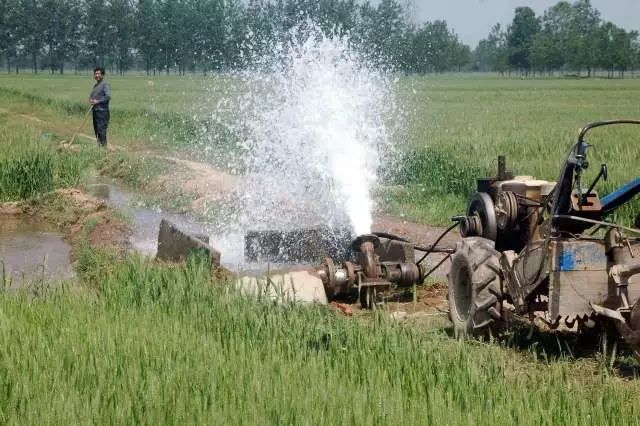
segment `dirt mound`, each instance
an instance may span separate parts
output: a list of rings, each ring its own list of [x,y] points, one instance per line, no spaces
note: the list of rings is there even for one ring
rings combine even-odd
[[[88,211],[96,211],[104,209],[107,205],[102,201],[76,188],[68,188],[66,189],[60,189],[56,191],[57,195],[67,200],[73,208],[77,208]]]
[[[21,205],[17,202],[8,202],[0,204],[0,217],[5,216],[17,216],[22,214],[23,212]]]
[[[128,249],[130,230],[125,221],[113,211],[107,208],[104,202],[75,188],[61,189],[54,192],[26,201],[0,204],[0,221],[3,216],[10,216],[14,217],[27,216],[30,220],[53,224],[64,233],[66,238],[73,244],[86,240],[94,247],[110,247],[120,249]]]

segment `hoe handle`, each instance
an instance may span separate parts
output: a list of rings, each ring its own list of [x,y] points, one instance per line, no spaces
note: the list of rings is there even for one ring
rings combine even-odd
[[[71,146],[74,142],[77,136],[86,122],[93,108],[93,105],[91,105],[84,117],[82,122],[70,141],[68,145],[69,146]]]

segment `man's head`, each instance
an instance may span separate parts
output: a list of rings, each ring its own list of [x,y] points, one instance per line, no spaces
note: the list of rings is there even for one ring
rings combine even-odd
[[[98,82],[99,82],[104,78],[105,72],[104,68],[102,67],[95,67],[94,70],[94,79]]]

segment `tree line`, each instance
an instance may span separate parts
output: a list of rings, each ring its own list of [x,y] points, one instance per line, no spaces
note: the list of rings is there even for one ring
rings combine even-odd
[[[504,29],[497,23],[473,51],[463,43],[443,19],[415,24],[411,19],[411,0],[382,0],[373,4],[367,0],[164,0],[0,0],[0,57],[9,73],[30,67],[36,73],[45,70],[62,73],[69,69],[77,71],[101,65],[120,73],[133,69],[144,69],[147,73],[168,72],[215,72],[246,68],[254,58],[269,54],[278,41],[291,36],[290,28],[314,22],[324,31],[347,36],[351,44],[374,63],[405,73],[421,73],[469,70],[507,72],[551,72],[555,70],[586,70],[589,76],[596,69],[623,72],[637,66],[640,61],[638,32],[624,30],[609,22],[604,22],[588,0],[579,0],[572,4],[562,0],[539,17],[528,7],[516,7],[513,22]]]
[[[561,1],[544,11],[543,15],[538,17],[530,7],[516,7],[512,23],[505,29],[498,24],[493,26],[488,37],[480,41],[474,52],[476,68],[483,71],[496,71],[502,73],[515,71],[527,74],[533,72],[552,73],[556,71],[572,72],[579,75],[584,71],[589,78],[597,70],[605,70],[610,78],[616,74],[623,76],[625,71],[636,68],[640,65],[640,43],[638,31],[627,31],[601,18],[599,11],[592,6],[589,0],[579,0],[572,3]]]
[[[238,0],[0,0],[0,56],[8,70],[17,71],[28,66],[35,72],[46,70],[62,73],[67,69],[87,69],[99,63],[120,74],[130,69],[145,69],[147,73],[164,72],[212,72],[246,67],[253,58],[272,49],[276,41],[296,25],[313,22],[326,31],[349,36],[350,42],[365,55],[383,65],[411,72],[425,72],[461,69],[471,63],[471,51],[443,21],[428,22],[418,25],[410,24],[404,5],[399,0],[383,0],[373,5],[367,1],[345,0],[253,0],[246,2]]]

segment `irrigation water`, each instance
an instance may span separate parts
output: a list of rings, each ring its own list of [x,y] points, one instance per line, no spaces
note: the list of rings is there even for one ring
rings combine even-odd
[[[134,232],[131,243],[136,250],[151,255],[155,253],[158,224],[164,216],[186,231],[209,234],[211,245],[222,252],[222,263],[230,269],[261,269],[256,260],[245,258],[247,231],[295,231],[303,229],[329,229],[335,246],[345,246],[345,237],[371,232],[373,205],[371,192],[376,180],[381,158],[390,148],[390,135],[383,118],[393,115],[394,105],[392,82],[388,74],[371,65],[352,47],[348,36],[328,35],[317,26],[308,22],[282,35],[265,50],[257,47],[255,56],[249,59],[247,69],[226,79],[227,85],[222,89],[219,84],[212,87],[201,107],[207,123],[203,129],[203,151],[218,152],[217,164],[235,156],[241,162],[229,164],[229,168],[242,175],[240,187],[215,208],[215,220],[203,221],[131,205],[133,194],[127,194],[111,182],[101,182],[109,188],[106,198],[114,206],[124,210],[134,219]],[[277,260],[267,259],[271,263],[291,263],[295,259],[282,251]],[[230,148],[225,151],[215,150],[221,146]],[[225,132],[209,131],[212,127]]]
[[[71,257],[71,246],[63,240],[63,235],[55,231],[55,227],[24,218],[8,217],[1,217],[0,222],[0,283],[3,290],[14,289],[30,285],[41,284],[65,280],[74,276]]]
[[[371,232],[373,204],[371,190],[375,183],[381,155],[389,146],[389,134],[383,119],[393,107],[391,80],[386,73],[370,65],[352,47],[348,36],[328,35],[317,26],[308,22],[291,30],[270,45],[270,49],[251,58],[249,69],[236,77],[241,88],[235,87],[228,90],[234,100],[219,95],[210,118],[229,126],[230,132],[241,135],[239,150],[243,153],[244,186],[241,192],[242,206],[234,220],[241,229],[266,230],[271,229],[284,230],[315,227],[319,225],[332,228],[348,227],[353,235]],[[215,135],[210,136],[208,143],[216,143]]]

